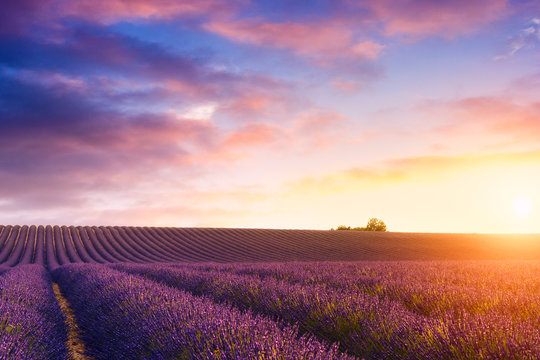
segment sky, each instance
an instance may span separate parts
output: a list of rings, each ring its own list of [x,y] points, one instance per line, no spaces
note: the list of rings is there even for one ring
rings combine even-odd
[[[339,225],[364,226],[370,217],[382,218],[390,231],[423,232],[540,232],[540,1],[466,0],[440,1],[418,0],[314,1],[254,0],[19,0],[0,4],[0,224],[61,224],[329,229]]]

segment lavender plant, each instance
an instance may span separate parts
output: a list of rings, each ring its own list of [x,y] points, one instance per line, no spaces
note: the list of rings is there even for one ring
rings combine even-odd
[[[219,301],[227,301],[241,308],[249,308],[293,323],[297,321],[301,328],[327,340],[340,341],[344,349],[356,355],[368,358],[409,358],[462,359],[477,358],[500,359],[540,359],[540,296],[538,278],[540,267],[536,262],[466,263],[428,263],[395,262],[391,263],[317,263],[205,265],[159,265],[147,266],[122,264],[115,266],[122,270],[145,275],[157,281],[211,297]]]
[[[337,351],[336,346],[328,347],[310,337],[299,337],[295,327],[283,326],[269,319],[246,312],[242,312],[229,306],[217,304],[205,298],[197,297],[138,276],[130,275],[99,265],[72,264],[59,267],[53,272],[62,291],[72,306],[84,335],[84,339],[90,355],[97,359],[287,359],[312,359],[353,359]]]
[[[56,360],[65,360],[69,358],[66,346],[67,334],[63,316],[52,289],[50,277],[45,268],[39,265],[23,265],[4,272],[0,277],[0,359],[35,360],[45,359]]]

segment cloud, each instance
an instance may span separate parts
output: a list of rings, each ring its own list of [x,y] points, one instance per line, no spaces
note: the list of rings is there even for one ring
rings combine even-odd
[[[500,60],[508,58],[513,56],[517,53],[523,49],[528,48],[533,48],[540,44],[540,18],[533,18],[525,24],[525,26],[517,35],[510,37],[509,42],[509,49],[505,53],[495,56],[493,60]]]
[[[235,129],[225,133],[218,152],[220,158],[231,160],[254,158],[260,155],[263,159],[266,150],[273,153],[281,151],[288,151],[292,153],[300,148],[301,153],[308,149],[316,148],[320,149],[332,146],[339,142],[344,142],[349,140],[347,132],[351,127],[351,123],[341,114],[335,111],[312,108],[290,116],[287,121],[261,122],[254,121],[243,123]]]
[[[202,60],[193,57],[174,54],[157,45],[149,43],[125,36],[107,33],[97,28],[87,28],[66,31],[66,37],[63,42],[50,43],[42,42],[34,39],[13,37],[0,39],[0,63],[12,68],[16,68],[61,72],[65,74],[86,74],[103,75],[108,72],[113,72],[118,76],[126,76],[137,79],[176,79],[189,82],[200,82],[227,78],[228,74],[211,71]]]
[[[485,138],[489,136],[498,136],[524,145],[537,143],[540,138],[540,102],[522,102],[509,96],[487,96],[471,97],[448,101],[430,101],[421,106],[421,110],[428,110],[431,114],[436,113],[442,118],[448,118],[446,124],[438,127],[439,132],[455,135],[466,134]]]
[[[307,177],[287,183],[287,193],[296,194],[325,194],[366,192],[377,188],[406,183],[432,183],[446,181],[460,174],[467,174],[467,172],[485,170],[486,174],[491,173],[487,169],[496,169],[499,174],[509,168],[524,165],[530,170],[532,165],[537,171],[540,163],[540,151],[531,151],[529,152],[517,152],[480,154],[476,153],[457,155],[423,156],[396,158],[383,161],[361,167],[354,167],[336,172],[332,172],[321,176]]]
[[[208,19],[200,25],[208,31],[219,35],[237,43],[260,47],[283,50],[320,66],[344,68],[351,67],[351,62],[369,63],[377,61],[384,54],[387,42],[392,42],[392,38],[404,39],[408,41],[416,41],[429,37],[440,37],[451,39],[478,31],[490,24],[508,15],[507,0],[456,1],[449,2],[415,0],[375,0],[361,2],[339,1],[317,3],[302,15],[294,11],[286,11],[298,7],[289,4],[275,5],[282,10],[276,15],[271,12],[266,16],[256,15],[256,11],[250,12],[251,16],[242,16],[241,10],[234,16]]]
[[[385,46],[381,45],[369,40],[367,40],[354,44],[352,48],[352,53],[356,54],[359,58],[363,59],[372,60],[377,60],[379,57],[381,52]]]
[[[1,197],[21,201],[48,201],[52,196],[58,204],[72,201],[72,197],[84,197],[87,192],[102,186],[107,189],[145,182],[151,177],[152,171],[171,166],[188,170],[193,158],[212,150],[219,141],[219,134],[214,124],[188,119],[181,119],[165,114],[141,113],[125,113],[104,104],[100,106],[83,93],[69,92],[58,89],[3,78],[0,93],[3,104],[0,113],[2,128],[0,135],[0,171],[2,180]]]
[[[477,31],[487,24],[500,19],[507,14],[507,0],[485,0],[475,1],[461,0],[449,2],[443,1],[417,0],[374,0],[368,2],[368,7],[373,11],[375,16],[383,24],[385,35],[390,36],[404,36],[412,40],[432,36],[436,36],[450,39]]]
[[[245,5],[246,1],[242,0],[223,1],[217,0],[132,0],[128,1],[120,0],[21,0],[3,4],[0,16],[0,34],[27,34],[38,28],[55,34],[66,29],[62,22],[75,19],[105,25],[123,21],[157,21],[200,18],[205,18],[209,16],[218,17],[227,17],[236,12],[238,8]]]
[[[35,28],[47,29],[51,31],[64,29],[63,21],[76,19],[103,25],[126,21],[130,22],[151,21],[191,21],[202,26],[206,29],[237,42],[289,50],[297,55],[310,57],[318,61],[325,62],[337,57],[353,57],[357,59],[372,60],[378,58],[381,47],[369,34],[381,30],[385,36],[405,36],[411,40],[432,36],[452,38],[474,32],[486,25],[503,17],[507,11],[507,0],[457,1],[449,2],[418,0],[371,0],[359,2],[343,1],[325,1],[309,4],[309,8],[295,4],[275,4],[273,8],[282,8],[280,12],[272,13],[268,6],[243,0],[224,1],[216,0],[178,0],[134,0],[130,1],[116,0],[107,1],[103,0],[22,0],[5,5],[0,16],[0,32],[16,34],[26,33]]]
[[[342,126],[346,122],[346,118],[341,114],[335,111],[322,111],[318,109],[312,109],[302,112],[293,122],[295,128],[300,132],[305,133],[309,133],[327,131],[333,128]]]
[[[86,91],[89,96],[97,97],[102,96],[104,101],[118,106],[137,107],[150,103],[154,108],[161,106],[172,108],[186,106],[191,102],[202,103],[223,103],[223,107],[237,113],[243,108],[247,111],[251,105],[252,114],[257,111],[254,95],[259,96],[261,101],[265,98],[272,98],[273,106],[277,104],[278,99],[283,98],[292,84],[266,76],[247,72],[239,73],[216,68],[209,57],[200,57],[195,54],[179,54],[159,45],[127,36],[111,33],[104,29],[86,25],[77,26],[65,31],[63,40],[50,43],[37,39],[17,36],[13,37],[0,37],[0,72],[25,81],[39,83],[50,86],[63,82],[70,91]],[[250,101],[233,104],[243,98]],[[248,92],[251,99],[246,98]]]
[[[232,163],[276,140],[280,131],[275,127],[261,123],[245,124],[227,132],[208,119],[190,119],[170,113],[138,113],[124,112],[108,103],[97,104],[95,97],[89,97],[84,86],[82,91],[71,91],[71,81],[48,73],[38,80],[19,79],[3,75],[0,82],[0,120],[2,128],[0,135],[0,211],[8,222],[80,223],[97,224],[104,223],[185,225],[225,223],[244,214],[246,210],[201,204],[199,198],[187,196],[194,192],[194,185],[208,176],[213,177]]]
[[[241,4],[246,1],[229,1],[225,2],[218,0],[146,0],[132,0],[128,1],[120,0],[64,0],[62,1],[57,1],[57,7],[61,9],[60,12],[65,16],[76,16],[95,20],[99,22],[112,22],[120,20],[141,19],[158,19],[183,18],[211,14],[215,17],[218,13],[222,16],[227,15],[234,11]]]
[[[51,0],[23,0],[19,1],[11,1],[2,3],[2,10],[0,13],[0,34],[22,34],[27,32],[31,26],[39,24],[39,22],[44,20],[43,8],[49,7],[54,2]]]
[[[68,219],[73,209],[80,209],[70,219],[129,222],[145,221],[145,215],[155,224],[174,221],[175,217],[213,217],[227,221],[246,212],[240,209],[229,218],[228,203],[234,202],[234,196],[225,196],[220,204],[203,205],[204,196],[190,198],[190,204],[181,203],[201,184],[202,192],[218,185],[230,191],[231,183],[273,181],[287,176],[278,169],[285,153],[286,171],[300,172],[317,167],[321,160],[336,167],[354,156],[359,147],[350,144],[359,133],[369,136],[366,130],[337,111],[310,102],[308,98],[321,99],[326,89],[307,89],[314,81],[328,84],[343,92],[353,93],[364,89],[368,83],[382,74],[382,58],[393,51],[393,44],[402,40],[419,40],[432,36],[453,38],[474,32],[501,18],[501,2],[454,2],[456,9],[442,2],[412,1],[324,1],[311,4],[265,3],[244,1],[100,0],[20,0],[4,5],[0,17],[0,191],[3,213],[19,208],[19,219],[30,213],[34,219],[46,219],[49,212],[57,219]],[[535,139],[538,106],[515,100],[505,105],[501,99],[472,99],[448,104],[444,114],[459,114],[464,121],[455,125],[455,132],[471,130],[468,124],[475,122],[490,131]],[[345,171],[329,181],[353,181],[381,183],[408,176],[407,167],[421,172],[431,164],[391,164],[398,172],[391,173],[388,165]],[[244,168],[255,168],[260,163],[277,168],[271,180],[256,171],[242,173]],[[266,71],[273,76],[257,74],[252,71]],[[494,121],[480,122],[480,116]],[[261,56],[255,59],[244,55]]]
[[[226,147],[231,148],[246,147],[253,147],[271,143],[279,137],[280,132],[277,127],[262,123],[249,123],[244,125],[240,128],[228,134],[225,138],[223,144]]]
[[[249,214],[248,210],[239,208],[232,209],[230,205],[221,207],[208,205],[203,205],[195,203],[186,205],[179,202],[178,204],[173,204],[169,201],[164,203],[156,203],[151,206],[137,203],[133,206],[99,210],[90,216],[84,212],[77,212],[77,220],[75,224],[107,225],[116,226],[120,224],[128,226],[169,226],[180,227],[184,226],[205,227],[213,227],[226,226],[229,224],[234,224],[237,219]]]
[[[512,93],[521,92],[519,93],[531,91],[535,93],[536,90],[540,89],[540,71],[539,73],[535,73],[520,77],[511,82],[509,86],[508,92]]]
[[[95,205],[88,204],[98,193],[115,201],[126,191],[134,193],[163,179],[161,190],[185,186],[184,182],[193,177],[201,178],[210,170],[219,172],[221,167],[244,158],[263,144],[271,144],[277,135],[278,129],[265,123],[258,124],[246,118],[230,125],[230,119],[213,120],[226,107],[230,115],[242,113],[257,117],[287,103],[290,84],[265,75],[232,72],[213,66],[212,59],[184,53],[180,54],[157,44],[114,33],[108,28],[73,20],[71,26],[62,30],[62,36],[50,41],[23,32],[0,37],[0,121],[2,128],[0,135],[0,196],[13,207],[43,209],[57,209],[73,206],[103,207],[103,203]]]
[[[204,178],[208,174],[217,174],[238,161],[256,158],[267,149],[282,149],[292,146],[291,135],[298,141],[306,141],[317,137],[319,131],[329,134],[328,129],[341,116],[314,112],[281,124],[258,122],[243,122],[221,126],[211,119],[188,117],[189,113],[135,111],[127,111],[107,97],[107,87],[101,93],[78,78],[50,72],[29,71],[19,78],[19,73],[0,73],[0,116],[2,128],[0,135],[0,196],[13,208],[32,208],[36,212],[42,210],[59,211],[71,207],[87,207],[99,212],[115,203],[121,202],[119,206],[132,206],[125,199],[126,194],[132,194],[134,201],[145,199],[151,203],[155,194],[142,189],[157,189],[157,193],[189,187],[188,181]]]
[[[258,89],[247,89],[243,92],[239,92],[235,97],[222,101],[216,111],[217,117],[225,117],[231,121],[237,123],[258,121],[281,122],[286,122],[278,119],[286,119],[290,117],[290,113],[293,113],[296,108],[302,105],[303,100],[293,93],[292,89],[283,88],[263,89],[262,87]]]
[[[213,20],[203,25],[204,29],[227,38],[235,42],[253,45],[287,50],[296,55],[306,57],[321,65],[331,64],[334,60],[342,58],[363,61],[372,61],[378,58],[384,46],[371,40],[357,41],[351,28],[338,21],[322,21],[309,23],[289,22],[270,22],[263,18],[254,18],[234,20]]]

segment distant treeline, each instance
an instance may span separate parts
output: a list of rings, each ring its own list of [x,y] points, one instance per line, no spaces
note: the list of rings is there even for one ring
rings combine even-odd
[[[382,220],[375,218],[370,218],[368,221],[367,225],[364,227],[354,227],[343,225],[339,225],[336,229],[332,228],[331,230],[342,230],[363,231],[387,231],[387,229],[386,225]]]

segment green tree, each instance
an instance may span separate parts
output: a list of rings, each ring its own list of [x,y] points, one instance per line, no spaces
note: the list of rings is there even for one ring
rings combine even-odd
[[[367,231],[366,228],[367,227],[353,227],[355,228],[351,228],[350,230],[357,231]]]
[[[366,226],[366,231],[386,231],[387,229],[386,224],[381,220],[377,218],[370,218]]]
[[[363,231],[387,231],[387,228],[385,223],[381,220],[377,218],[370,218],[367,223],[366,227],[353,227],[345,225],[339,225],[336,229],[332,228],[331,230],[342,230]]]

